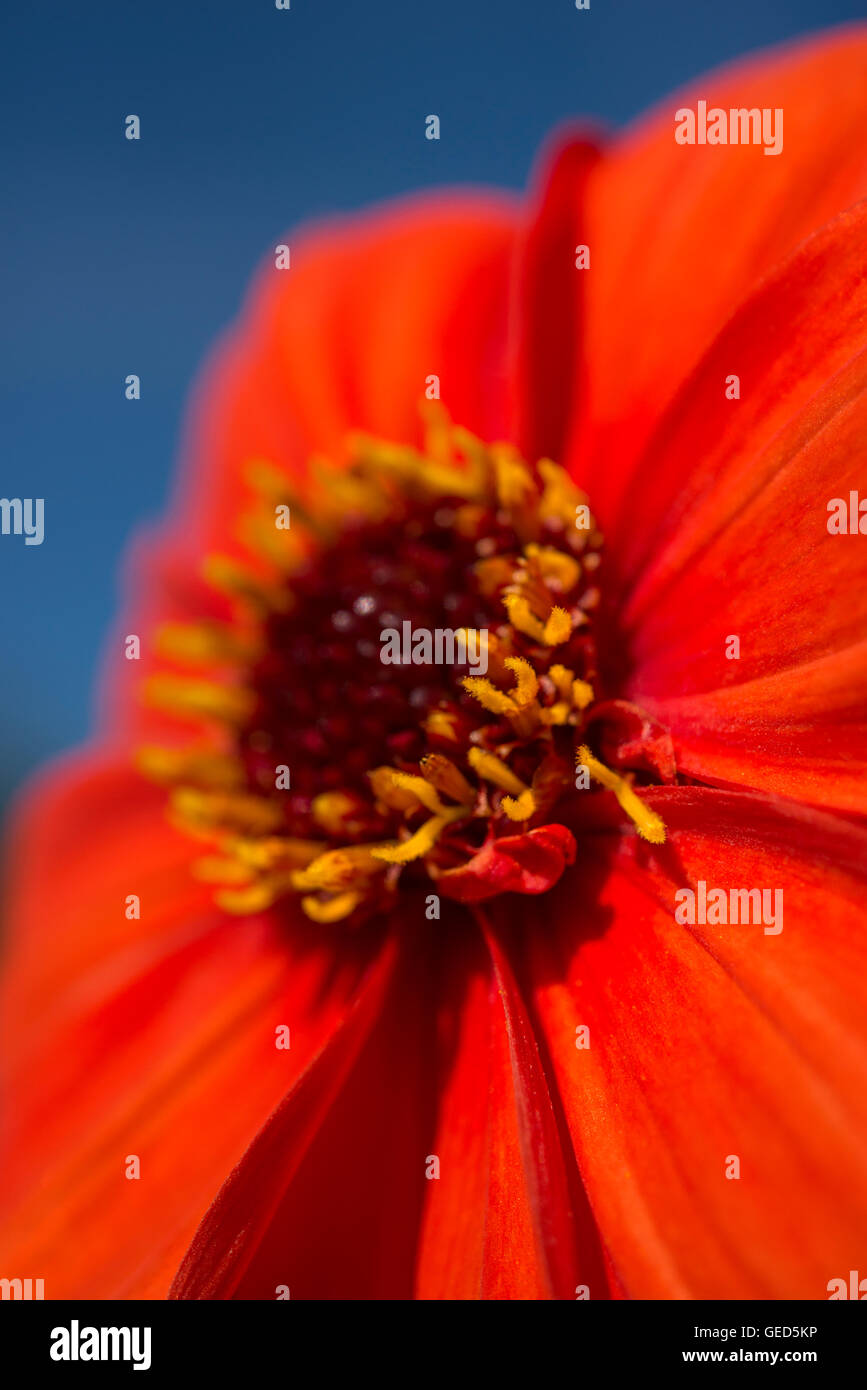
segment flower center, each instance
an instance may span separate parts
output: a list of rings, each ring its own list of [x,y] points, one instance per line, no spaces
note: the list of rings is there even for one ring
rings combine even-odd
[[[151,701],[201,723],[204,738],[192,747],[142,749],[141,768],[171,786],[171,814],[185,830],[212,842],[196,872],[217,885],[217,902],[229,912],[258,912],[291,893],[315,922],[354,920],[394,904],[398,892],[417,891],[473,903],[503,891],[539,893],[555,883],[574,856],[574,837],[554,816],[558,804],[593,786],[609,789],[645,839],[660,844],[664,825],[624,778],[591,753],[586,732],[598,703],[594,620],[602,542],[585,497],[550,459],[530,467],[506,444],[486,445],[432,410],[422,452],[357,436],[345,469],[313,464],[307,482],[294,489],[281,471],[259,461],[249,469],[258,500],[246,523],[250,564],[212,556],[205,572],[230,598],[229,622],[166,626],[160,637],[161,653],[178,666],[202,665],[198,675],[166,672],[148,682]]]

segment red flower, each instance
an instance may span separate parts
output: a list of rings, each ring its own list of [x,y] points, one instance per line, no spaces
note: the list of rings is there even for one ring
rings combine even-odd
[[[42,778],[20,811],[13,839],[5,1018],[4,1275],[43,1277],[48,1297],[329,1298],[715,1297],[826,1298],[828,1282],[863,1263],[867,1243],[864,939],[866,603],[864,537],[829,530],[829,504],[867,487],[867,161],[867,34],[858,28],[714,75],[603,150],[578,140],[558,150],[529,209],[487,196],[420,199],[293,240],[291,273],[267,269],[199,394],[185,489],[167,526],[139,552],[133,603],[115,643],[100,742]],[[371,640],[389,613],[420,628],[489,628],[490,668],[384,667]],[[784,152],[676,143],[674,109],[696,102],[785,111]],[[434,375],[458,432],[416,408]],[[718,919],[736,900],[746,923]],[[138,636],[141,661],[117,655]],[[291,531],[272,521],[289,504]]]

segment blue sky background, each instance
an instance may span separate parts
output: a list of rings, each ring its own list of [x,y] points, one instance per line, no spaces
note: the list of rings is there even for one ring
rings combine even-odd
[[[291,0],[290,12],[277,12],[272,0],[13,0],[3,7],[0,59],[5,209],[0,275],[3,306],[0,496],[46,498],[46,539],[41,547],[25,547],[21,538],[0,536],[0,802],[33,767],[87,734],[102,640],[117,604],[119,559],[132,531],[162,509],[175,459],[185,397],[205,352],[235,313],[251,271],[266,248],[296,221],[438,183],[477,182],[521,188],[546,130],[568,116],[587,114],[621,124],[687,78],[740,53],[827,24],[865,15],[864,0],[659,0],[592,0],[590,12],[576,12],[573,0]],[[122,395],[127,372],[141,374],[144,398],[132,405]],[[131,111],[142,117],[142,141],[125,141],[122,120]],[[441,115],[441,142],[423,139],[424,115]]]

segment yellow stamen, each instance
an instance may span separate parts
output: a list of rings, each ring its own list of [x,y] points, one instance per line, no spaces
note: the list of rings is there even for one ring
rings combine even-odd
[[[447,809],[442,803],[433,784],[422,776],[417,776],[394,770],[391,775],[395,786],[412,794],[422,806],[436,815],[443,815]]]
[[[166,785],[189,783],[227,790],[244,784],[244,769],[240,761],[233,756],[204,748],[172,749],[148,745],[139,749],[136,754],[136,763],[140,771],[151,780]]]
[[[241,517],[235,531],[239,539],[250,552],[263,558],[271,566],[276,568],[286,577],[297,572],[310,552],[309,535],[302,529],[285,529],[276,525],[276,513],[257,511]],[[294,602],[290,594],[282,606],[285,611],[292,606]]]
[[[521,595],[513,593],[506,593],[503,598],[503,602],[508,614],[511,625],[518,631],[540,643],[544,643],[544,626],[532,612],[526,598]]]
[[[251,867],[234,858],[224,858],[217,856],[205,856],[195,861],[192,867],[194,876],[202,882],[226,885],[248,884],[254,875]]]
[[[267,459],[255,458],[246,463],[244,470],[248,483],[268,502],[291,504],[295,499],[295,486],[286,473],[271,461]]]
[[[603,786],[614,793],[622,809],[633,821],[640,836],[654,844],[663,844],[667,835],[663,820],[641,800],[627,780],[611,770],[594,757],[587,746],[580,746],[577,757],[577,764],[585,766],[591,776]]]
[[[510,560],[504,556],[493,556],[476,562],[473,566],[473,571],[479,591],[484,597],[493,597],[497,591],[512,581],[515,571],[514,561]]]
[[[595,697],[593,686],[589,683],[585,681],[576,679],[572,683],[571,693],[573,702],[576,708],[582,710],[586,708],[593,702]]]
[[[525,707],[533,702],[539,690],[539,681],[531,664],[523,658],[515,657],[507,657],[503,664],[516,675],[516,686],[511,696],[519,708]]]
[[[197,623],[166,623],[159,629],[156,640],[157,653],[171,660],[193,664],[228,663],[249,661],[255,658],[258,648],[252,637],[246,638],[231,628],[218,622],[205,620]]]
[[[487,678],[475,677],[467,677],[462,679],[462,684],[469,694],[479,701],[481,705],[491,713],[499,715],[508,714],[517,712],[517,706],[511,697],[498,690]]]
[[[457,507],[455,514],[454,527],[456,534],[464,538],[475,537],[487,514],[487,510],[483,505],[472,502],[466,502]]]
[[[501,506],[511,511],[522,510],[526,508],[535,490],[535,485],[531,474],[527,466],[511,446],[504,444],[491,445],[490,452],[494,465],[498,501]]]
[[[424,451],[431,458],[440,463],[451,465],[453,461],[452,445],[453,441],[453,432],[448,412],[441,402],[423,400],[420,407],[424,428]]]
[[[543,481],[544,486],[539,505],[540,516],[544,518],[550,517],[560,520],[566,527],[574,527],[576,505],[587,505],[587,496],[577,488],[563,468],[547,458],[538,461],[538,472]]]
[[[488,493],[492,477],[492,466],[488,450],[481,440],[464,427],[454,426],[452,430],[452,440],[454,449],[465,459],[468,473],[472,479],[478,496],[484,496]]]
[[[424,719],[423,726],[429,737],[436,737],[453,742],[457,742],[457,735],[455,727],[456,719],[452,713],[440,710],[434,710]]]
[[[535,543],[530,543],[525,546],[525,555],[538,569],[548,584],[553,583],[560,592],[568,593],[577,585],[581,574],[581,565],[574,557],[548,546],[541,546]]]
[[[561,664],[553,664],[549,669],[547,674],[553,683],[557,692],[561,699],[571,701],[573,696],[572,685],[575,678],[573,671]]]
[[[171,794],[170,804],[177,816],[190,828],[206,830],[213,828],[221,828],[263,833],[276,828],[283,818],[280,806],[259,796],[237,792],[205,791],[191,787],[176,787]]]
[[[253,868],[262,870],[303,868],[325,852],[326,845],[322,842],[290,837],[269,836],[263,839],[236,837],[228,838],[222,842],[222,848]]]
[[[559,701],[551,706],[542,709],[539,716],[542,724],[552,726],[560,726],[568,723],[572,712],[571,702]]]
[[[247,915],[267,910],[289,889],[290,885],[285,875],[262,879],[249,886],[235,889],[227,888],[215,894],[215,903],[225,911],[235,915]]]
[[[410,790],[400,787],[394,780],[395,769],[387,765],[370,770],[367,774],[377,801],[389,809],[399,811],[408,811],[417,807],[417,799]]]
[[[517,799],[507,796],[502,799],[501,806],[506,815],[513,821],[526,821],[536,812],[536,803],[532,790],[526,789]]]
[[[241,725],[251,716],[256,700],[251,692],[243,688],[168,674],[151,676],[145,686],[145,697],[149,702],[171,714],[187,718],[208,718],[234,725]]]
[[[396,478],[404,489],[416,493],[471,498],[476,497],[476,488],[473,480],[465,470],[440,464],[413,449],[378,441],[357,433],[351,442],[357,466],[375,475]]]
[[[444,828],[452,822],[466,815],[466,808],[458,807],[441,815],[434,815],[411,836],[407,840],[377,847],[371,850],[373,857],[385,863],[400,864],[406,863],[421,857],[430,851]]]
[[[327,851],[316,858],[304,869],[296,870],[292,875],[292,886],[300,890],[338,890],[355,883],[368,872],[378,869],[378,865],[372,861],[373,853],[377,847],[364,845],[345,847]]]
[[[328,924],[342,920],[350,914],[362,900],[362,893],[350,890],[327,899],[322,899],[311,896],[304,896],[301,901],[301,906],[305,914],[314,922]]]
[[[542,639],[547,646],[555,646],[566,642],[572,634],[572,620],[568,612],[561,607],[554,607],[551,612],[545,624]]]
[[[318,825],[331,834],[337,835],[345,832],[346,826],[352,812],[357,809],[357,800],[340,791],[332,791],[319,794],[312,799],[311,812]]]
[[[315,510],[299,490],[297,482],[268,460],[255,459],[248,462],[245,470],[248,481],[269,505],[281,505],[290,507],[290,521],[297,519],[307,530],[324,541],[334,540],[335,530],[323,514],[322,505],[316,505]],[[332,468],[329,478],[329,487],[336,472]],[[326,501],[330,500],[327,491],[323,494]]]
[[[326,499],[337,524],[347,516],[359,515],[375,521],[388,516],[391,503],[387,490],[377,485],[373,478],[359,473],[352,469],[338,470],[323,460],[313,460],[311,464],[311,478],[317,485],[317,493],[322,499]]]
[[[286,611],[291,605],[291,596],[283,584],[272,582],[254,573],[250,568],[229,556],[216,554],[206,557],[203,568],[204,578],[215,588],[232,598],[247,601],[259,609],[272,609],[276,611]]]
[[[433,785],[438,791],[463,805],[471,805],[475,799],[475,790],[451,760],[440,754],[430,754],[421,760],[420,767],[423,777]]]
[[[474,746],[469,749],[467,756],[468,763],[480,777],[517,797],[521,796],[528,788],[512,771],[505,762],[489,751]]]

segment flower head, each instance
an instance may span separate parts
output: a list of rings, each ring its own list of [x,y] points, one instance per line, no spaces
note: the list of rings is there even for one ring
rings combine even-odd
[[[562,469],[546,458],[531,470],[508,444],[486,446],[435,411],[421,451],[358,438],[345,469],[315,469],[305,494],[296,495],[285,473],[257,460],[249,469],[262,503],[246,520],[254,564],[209,556],[205,574],[233,602],[233,623],[168,624],[160,633],[160,651],[196,672],[152,676],[148,693],[155,704],[204,724],[204,738],[187,748],[147,747],[138,756],[143,769],[170,786],[174,821],[214,846],[196,865],[198,875],[221,886],[215,901],[228,912],[258,912],[295,892],[307,917],[328,924],[391,910],[412,886],[468,902],[510,891],[538,893],[550,888],[574,856],[574,836],[551,818],[559,804],[574,800],[576,755],[585,776],[613,790],[641,835],[655,844],[664,841],[664,826],[623,777],[604,767],[583,742],[596,713],[593,612],[599,601],[600,537],[585,499]]]
[[[3,1060],[8,1113],[2,1266],[44,1277],[48,1297],[319,1298],[827,1297],[828,1283],[863,1261],[865,1102],[864,932],[867,592],[859,506],[867,415],[867,171],[863,151],[867,36],[855,28],[725,71],[602,148],[583,138],[558,143],[528,204],[472,195],[420,200],[301,236],[287,274],[269,267],[207,376],[194,415],[184,489],[167,524],[141,547],[123,634],[138,637],[142,661],[114,660],[99,742],[32,790],[14,829]],[[671,116],[692,95],[728,108],[785,109],[784,151],[679,144]],[[830,504],[854,497],[854,535],[828,526]]]

